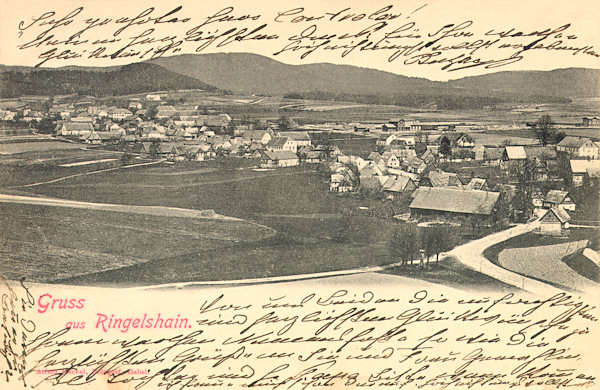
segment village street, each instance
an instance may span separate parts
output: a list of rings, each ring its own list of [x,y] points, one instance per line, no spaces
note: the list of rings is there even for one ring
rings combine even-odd
[[[515,273],[494,264],[484,257],[483,251],[491,246],[507,240],[511,238],[531,231],[540,225],[538,220],[537,220],[526,224],[520,224],[511,228],[456,247],[447,253],[448,256],[452,256],[465,265],[502,282],[506,283],[528,292],[539,295],[558,293],[562,291],[550,285]]]

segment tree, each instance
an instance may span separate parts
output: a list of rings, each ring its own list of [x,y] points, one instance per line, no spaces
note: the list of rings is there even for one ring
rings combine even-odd
[[[421,229],[420,233],[421,241],[421,245],[425,256],[427,260],[427,267],[429,267],[429,261],[431,256],[436,253],[437,243],[438,238],[436,237],[434,229],[430,227],[426,227]]]
[[[455,230],[448,224],[444,224],[443,223],[430,225],[428,228],[428,239],[430,242],[424,246],[427,255],[429,253],[436,255],[436,264],[439,260],[439,254],[451,250],[457,244],[457,236]]]
[[[427,147],[425,143],[423,142],[416,142],[415,145],[415,153],[419,156],[423,155],[427,150]]]
[[[389,244],[390,254],[401,259],[403,265],[408,264],[408,262],[413,260],[419,253],[421,245],[419,231],[415,225],[407,224],[401,224],[395,229]]]
[[[53,121],[50,118],[44,117],[35,125],[39,133],[45,134],[49,134],[53,133],[55,129],[55,125]]]
[[[567,136],[565,132],[564,131],[560,131],[556,133],[555,138],[555,143],[559,144],[558,143],[560,142]]]
[[[156,106],[153,106],[149,108],[148,109],[146,112],[146,118],[149,119],[154,119],[156,116],[158,112],[158,110]]]
[[[296,126],[295,122],[290,118],[285,115],[281,115],[277,120],[278,128],[281,131],[289,130]]]
[[[159,142],[155,140],[155,141],[152,142],[149,148],[149,155],[151,159],[155,159],[158,157],[159,153]]]
[[[440,140],[440,144],[439,153],[445,156],[446,157],[448,157],[452,155],[451,141],[450,140],[447,136],[442,136]]]
[[[549,115],[543,115],[534,123],[533,130],[535,136],[542,145],[545,146],[549,143],[554,142],[556,138],[555,133],[555,123]]]

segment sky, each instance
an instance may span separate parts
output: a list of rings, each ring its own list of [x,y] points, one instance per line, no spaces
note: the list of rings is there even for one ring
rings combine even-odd
[[[600,28],[598,24],[600,1],[546,1],[534,0],[442,1],[438,0],[412,1],[246,1],[214,2],[182,1],[126,1],[108,0],[52,2],[4,0],[0,20],[0,64],[49,67],[78,66],[113,66],[146,60],[153,56],[221,52],[249,52],[263,55],[288,64],[300,64],[326,62],[373,68],[407,76],[446,80],[506,70],[547,70],[571,67],[600,68]],[[69,37],[82,33],[69,41]]]

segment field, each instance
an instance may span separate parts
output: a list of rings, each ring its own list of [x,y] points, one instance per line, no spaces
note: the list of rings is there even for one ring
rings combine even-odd
[[[136,208],[134,213],[128,207],[79,209],[43,205],[0,203],[0,211],[3,219],[0,246],[13,277],[24,274],[31,280],[59,283],[127,286],[190,281],[224,280],[313,273],[395,263],[399,260],[391,256],[388,249],[393,226],[399,222],[374,217],[371,213],[377,202],[358,194],[337,195],[328,192],[328,176],[313,165],[269,170],[255,170],[256,161],[241,159],[227,159],[200,163],[163,164],[87,174],[91,166],[60,167],[54,164],[6,164],[5,179],[12,185],[2,193],[122,205],[175,207],[196,210],[210,210],[242,221],[230,221],[160,216],[151,209]],[[455,267],[439,266],[428,271],[427,277],[440,282],[460,280],[462,271]],[[73,172],[83,173],[64,180],[27,187],[21,186]],[[361,150],[370,139],[352,136],[339,139]],[[70,155],[63,160],[82,160],[82,155]],[[392,272],[413,274],[413,270],[399,268]],[[99,151],[90,151],[85,159],[92,159]]]
[[[44,142],[26,142],[0,143],[0,155],[10,155],[31,152],[48,151],[55,150],[59,151],[73,149],[79,149],[83,146],[79,144],[55,141],[48,141]]]

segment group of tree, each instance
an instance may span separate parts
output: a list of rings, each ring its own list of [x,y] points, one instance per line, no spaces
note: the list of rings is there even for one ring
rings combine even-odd
[[[566,137],[566,133],[563,131],[557,131],[556,124],[550,115],[543,115],[534,123],[528,125],[532,126],[532,130],[535,137],[539,142],[543,146],[550,144],[560,143],[559,142]]]
[[[456,231],[451,225],[439,223],[441,224],[432,224],[426,227],[421,228],[413,224],[399,224],[394,230],[389,243],[389,247],[390,255],[400,259],[403,265],[407,265],[413,263],[418,258],[420,266],[424,266],[423,261],[423,255],[427,262],[427,267],[432,256],[436,255],[436,264],[439,260],[439,254],[450,250],[457,244],[457,235]]]

